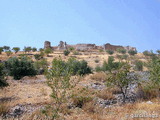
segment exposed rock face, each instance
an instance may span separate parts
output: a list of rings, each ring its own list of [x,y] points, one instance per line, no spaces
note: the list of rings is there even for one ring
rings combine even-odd
[[[125,48],[121,46],[112,45],[108,43],[106,44],[104,44],[104,49],[107,50],[113,50],[114,51],[118,49],[119,48],[123,48],[121,49]]]
[[[45,41],[44,45],[44,49],[49,48],[51,48],[51,43],[49,41]]]

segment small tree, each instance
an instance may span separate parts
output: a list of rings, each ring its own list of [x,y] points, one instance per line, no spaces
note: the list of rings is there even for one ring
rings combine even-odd
[[[27,53],[25,52],[29,52],[33,49],[30,47],[24,47],[24,52]]]
[[[64,50],[63,52],[65,56],[68,56],[70,53],[70,51],[68,50]]]
[[[18,47],[13,47],[12,49],[15,53],[16,54],[19,50],[20,52],[20,48]]]
[[[69,48],[70,51],[74,51],[76,49],[72,47]]]
[[[39,74],[43,74],[46,70],[47,72],[48,65],[49,65],[46,59],[42,59],[34,62],[34,66],[38,73]]]
[[[42,52],[45,50],[43,48],[39,48],[39,51]]]
[[[160,90],[160,58],[156,59],[152,59],[152,61],[148,64],[150,64],[149,68],[150,74],[150,79],[153,83],[153,84],[159,88],[159,92]]]
[[[135,70],[142,71],[143,71],[143,62],[139,60],[138,60],[136,61],[135,62]]]
[[[128,51],[129,55],[135,56],[133,55],[137,54],[137,51],[135,50],[130,50]]]
[[[36,75],[36,71],[31,60],[30,61],[27,57],[23,57],[20,59],[16,58],[18,57],[14,57],[12,58],[11,58],[6,61],[6,67],[10,76],[13,76],[15,80],[18,80],[25,76],[32,76]]]
[[[160,55],[160,50],[155,51]]]
[[[114,62],[114,57],[113,56],[109,56],[107,63],[105,60],[102,67],[103,72],[104,71],[109,71],[118,69],[122,64],[121,62]]]
[[[33,52],[36,52],[37,50],[36,46],[35,48],[34,46],[32,49]]]
[[[107,53],[111,55],[115,52],[111,50],[106,50]]]
[[[123,96],[123,103],[125,103],[127,94],[127,90],[129,86],[129,84],[133,83],[136,79],[137,80],[138,79],[134,76],[131,76],[129,70],[130,72],[130,65],[127,63],[124,65],[119,69],[115,71],[110,73],[110,76],[109,74],[107,80],[106,84],[109,86],[114,86],[119,87]]]
[[[2,88],[9,85],[8,84],[7,82],[6,82],[4,70],[4,66],[1,62],[0,64],[0,88]]]
[[[71,98],[72,94],[68,91],[76,85],[72,84],[75,83],[70,79],[72,72],[72,70],[68,68],[66,68],[66,66],[62,60],[60,59],[54,59],[52,63],[52,68],[49,70],[48,71],[46,75],[47,81],[48,86],[52,89],[52,92],[51,97],[55,100],[54,105],[52,109],[53,113],[52,118],[53,120],[58,118],[59,116],[60,118],[60,113],[62,109],[61,107],[67,103],[70,96]],[[43,112],[44,113],[47,115],[47,109],[44,109]]]
[[[3,46],[3,49],[6,51],[10,50],[10,47],[8,46]]]
[[[0,55],[3,51],[3,47],[0,47]]]
[[[47,56],[54,51],[50,48],[46,48],[44,51],[44,52]]]
[[[9,51],[5,51],[6,55],[8,56],[12,55],[12,53],[9,49]]]
[[[35,54],[34,57],[36,60],[40,60],[42,58],[41,54]]]

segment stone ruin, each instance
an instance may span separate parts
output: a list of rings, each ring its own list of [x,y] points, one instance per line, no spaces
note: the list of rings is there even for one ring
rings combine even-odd
[[[115,51],[119,48],[124,49],[124,48],[125,47],[121,46],[112,45],[108,43],[106,44],[104,44],[104,50],[111,50]]]
[[[49,48],[51,48],[51,43],[49,41],[45,41],[44,45],[44,49]]]
[[[65,42],[61,41],[60,42],[58,46],[51,46],[51,43],[49,41],[45,41],[44,45],[44,49],[48,48],[52,48],[54,50],[58,50],[60,51],[67,50],[67,49],[72,47],[76,50],[85,51],[94,50],[98,50],[102,49],[107,50],[111,50],[115,51],[119,48],[124,49],[128,50],[126,51],[132,50],[136,51],[136,48],[135,47],[127,46],[112,45],[108,43],[103,45],[104,46],[98,46],[95,44],[83,44],[69,45]]]

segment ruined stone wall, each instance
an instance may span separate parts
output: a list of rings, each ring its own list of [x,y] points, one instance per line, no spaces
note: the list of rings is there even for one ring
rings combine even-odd
[[[106,43],[108,44],[104,44],[104,49],[107,50],[111,50],[115,51],[119,48],[125,49],[124,48],[123,46],[110,45],[112,44]]]
[[[84,51],[91,50],[100,50],[98,49],[111,50],[116,51],[118,48],[125,49],[128,51],[131,50],[136,50],[136,49],[135,47],[127,46],[126,47],[114,45],[109,44],[109,43],[103,45],[105,46],[97,46],[94,44],[83,44],[69,45],[65,42],[61,41],[60,42],[58,46],[54,46],[52,47],[50,42],[49,41],[45,41],[44,46],[44,48],[52,48],[54,50],[65,50],[72,47],[76,50],[86,50]]]
[[[44,44],[44,49],[49,48],[51,48],[51,43],[49,41],[45,41]]]
[[[96,49],[96,45],[94,44],[77,44],[73,47],[77,50],[87,50]]]
[[[136,48],[134,47],[128,46],[123,47],[127,50],[127,51],[132,50],[136,51]]]

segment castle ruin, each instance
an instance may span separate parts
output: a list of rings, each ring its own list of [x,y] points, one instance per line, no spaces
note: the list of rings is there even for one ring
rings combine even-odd
[[[136,51],[136,48],[135,47],[127,46],[112,45],[108,43],[103,45],[104,46],[98,46],[95,44],[83,44],[69,45],[65,42],[61,41],[60,42],[58,46],[51,46],[51,43],[49,41],[45,41],[44,44],[44,49],[48,48],[52,48],[53,50],[57,50],[61,51],[66,50],[72,47],[73,48],[76,50],[84,51],[95,50],[103,49],[106,50],[111,50],[115,51],[119,48],[124,49],[128,50],[126,51],[132,50]]]

